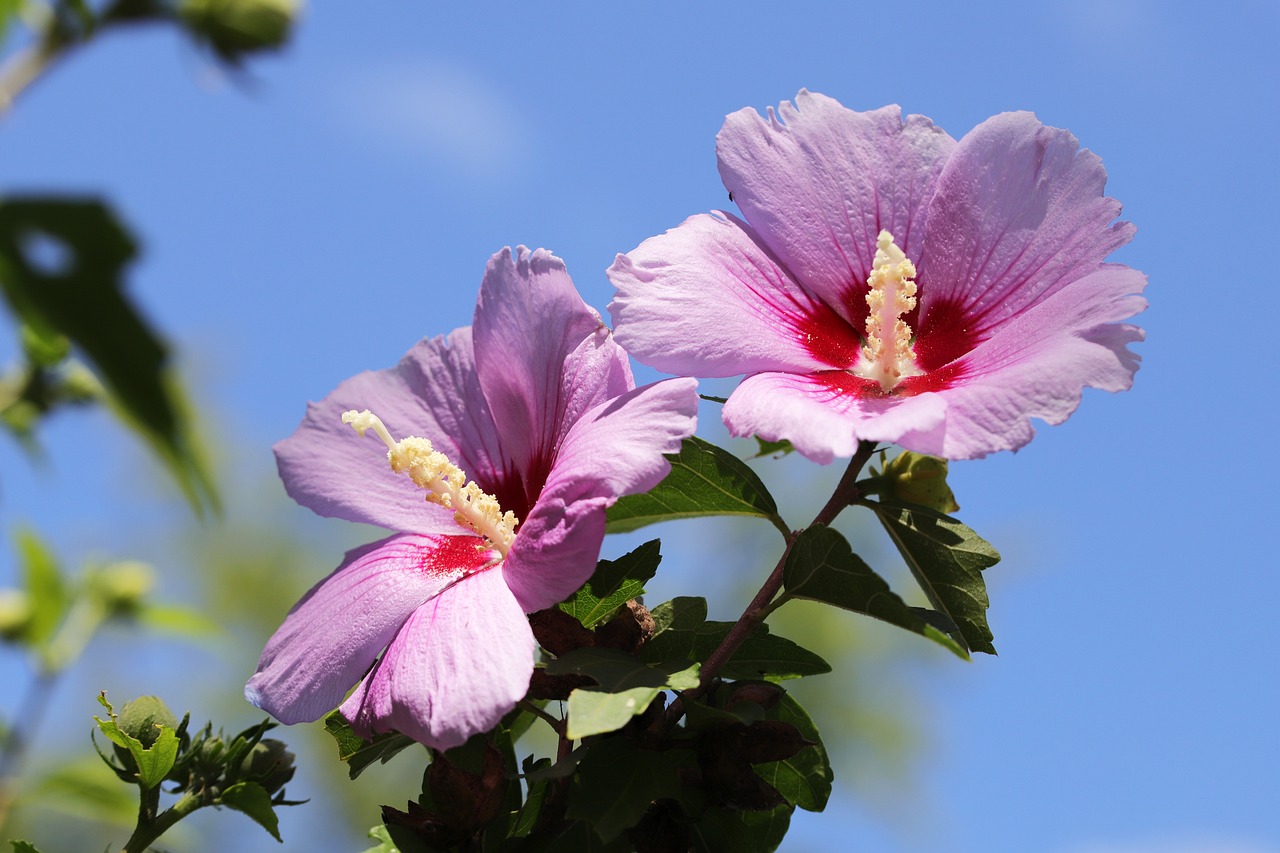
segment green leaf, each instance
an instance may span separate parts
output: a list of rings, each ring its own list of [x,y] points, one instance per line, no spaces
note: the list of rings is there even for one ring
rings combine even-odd
[[[124,419],[152,444],[196,509],[217,503],[211,480],[190,431],[182,395],[167,367],[167,349],[122,293],[122,272],[138,251],[133,238],[106,204],[98,200],[33,197],[0,200],[0,288],[18,320],[34,328],[66,335],[96,367]]]
[[[41,853],[32,843],[22,840],[11,840],[12,853]]]
[[[771,811],[762,812],[742,811],[719,808],[708,810],[698,822],[691,827],[692,845],[690,849],[696,853],[770,853],[778,849],[788,829],[794,806],[783,805]]]
[[[638,823],[655,799],[678,797],[681,789],[680,769],[693,767],[695,763],[692,753],[685,750],[652,751],[640,749],[633,741],[619,736],[594,742],[579,765],[579,772],[571,789],[566,811],[567,818],[589,823],[604,842],[610,842]]]
[[[982,571],[1000,561],[999,553],[971,529],[956,519],[919,507],[882,502],[869,502],[934,607],[951,618],[959,630],[953,638],[973,651],[995,654],[993,636],[985,617],[989,602]]]
[[[193,640],[204,640],[214,638],[223,634],[223,626],[198,610],[179,606],[146,604],[133,616],[139,624],[161,633]]]
[[[368,848],[361,853],[399,853],[398,849],[388,834],[387,828],[383,824],[370,829],[366,837],[378,842],[376,846]]]
[[[822,811],[830,797],[834,775],[826,752],[817,729],[811,718],[791,695],[787,694],[767,713],[766,718],[792,724],[804,739],[814,742],[787,759],[755,765],[754,770],[761,778],[779,791],[788,803],[809,811]]]
[[[704,662],[723,641],[735,623],[706,621],[706,599],[681,597],[659,605],[652,612],[655,622],[655,635],[639,650],[640,658],[648,662],[662,662],[670,665],[679,660]],[[722,677],[733,679],[763,679],[777,681],[831,672],[831,667],[821,657],[782,637],[771,635],[767,625],[761,624],[741,645],[719,672]]]
[[[776,503],[758,476],[741,460],[717,446],[696,437],[684,439],[680,453],[668,457],[672,470],[663,481],[647,493],[622,497],[608,511],[608,533],[631,531],[649,524],[674,519],[724,515],[768,518],[785,533],[790,533],[778,515]]]
[[[247,815],[269,832],[278,841],[282,841],[278,828],[278,818],[273,809],[270,795],[263,786],[255,782],[238,782],[223,791],[217,803]]]
[[[103,734],[113,742],[129,751],[137,766],[137,782],[145,791],[155,787],[163,781],[176,762],[179,740],[174,729],[167,726],[161,726],[159,734],[150,748],[144,746],[141,741],[121,729],[116,722],[118,718],[104,694],[100,694],[98,700],[108,711],[109,719],[105,721],[95,716],[94,718]]]
[[[688,690],[698,686],[698,665],[681,662],[649,666],[620,650],[605,648],[581,648],[572,651],[549,663],[546,670],[552,675],[579,674],[593,678],[600,686],[574,689],[567,701],[567,738],[576,739],[619,729],[634,716],[643,713],[656,696],[665,690]]]
[[[791,596],[810,599],[871,616],[930,638],[967,661],[970,657],[965,649],[925,619],[917,608],[909,607],[861,558],[854,554],[847,540],[838,531],[818,524],[801,532],[789,551],[784,568],[784,582],[787,593]]]
[[[794,448],[790,440],[768,441],[757,436],[755,437],[758,447],[758,451],[750,458],[761,458],[766,456],[770,456],[774,458],[780,458],[793,452]]]
[[[62,620],[69,604],[69,595],[55,557],[45,544],[32,530],[19,530],[16,537],[24,582],[32,607],[31,621],[25,635],[33,645],[39,646],[52,637]]]
[[[577,618],[583,626],[590,629],[608,620],[622,603],[644,594],[643,584],[654,576],[661,561],[660,541],[655,539],[647,542],[615,561],[601,560],[591,579],[568,600],[558,605],[559,609]]]
[[[23,5],[24,0],[0,0],[0,46],[2,46],[11,24],[16,18]],[[25,844],[27,842],[13,842],[15,845],[19,843]]]
[[[354,732],[347,721],[335,710],[324,718],[324,728],[334,739],[338,747],[338,758],[348,764],[349,779],[354,780],[366,769],[375,762],[385,764],[400,752],[416,743],[412,738],[398,733],[388,733],[376,735],[371,741],[366,741]]]

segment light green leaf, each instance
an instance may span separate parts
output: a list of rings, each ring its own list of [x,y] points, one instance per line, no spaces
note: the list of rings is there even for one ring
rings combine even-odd
[[[575,617],[585,628],[593,628],[609,619],[621,604],[643,594],[645,590],[643,584],[654,576],[661,561],[660,540],[648,541],[617,560],[601,560],[590,580],[576,593],[557,607]]]
[[[770,519],[784,534],[790,533],[778,515],[776,503],[758,476],[741,460],[717,446],[696,437],[684,439],[680,453],[668,457],[672,470],[663,481],[647,493],[622,497],[608,511],[608,533],[627,532],[659,521],[707,516],[744,516]]]
[[[225,789],[218,800],[218,804],[246,814],[265,829],[278,841],[282,841],[278,828],[278,818],[273,809],[270,794],[257,782],[239,782]]]
[[[148,440],[175,477],[195,509],[217,505],[211,479],[191,431],[182,394],[167,367],[167,349],[124,296],[122,273],[138,252],[133,238],[105,203],[91,199],[10,198],[0,201],[0,288],[18,320],[34,328],[59,333],[71,340],[95,366],[124,420]]]
[[[990,602],[981,572],[1001,560],[998,552],[971,529],[956,519],[919,507],[882,502],[869,502],[896,545],[914,576],[935,608],[950,617],[959,629],[953,639],[974,651],[994,654],[993,637],[985,616]]]
[[[142,625],[158,632],[178,637],[196,640],[206,640],[218,637],[224,632],[222,626],[199,610],[178,606],[145,604],[133,617]]]
[[[788,554],[784,569],[785,590],[791,596],[810,599],[874,617],[930,638],[967,661],[970,657],[965,649],[925,619],[918,610],[907,605],[861,558],[854,554],[848,542],[839,532],[821,524],[801,531]]]
[[[32,608],[31,622],[25,635],[33,645],[40,646],[52,636],[62,621],[69,603],[69,594],[54,555],[42,540],[31,530],[21,529],[16,536],[24,583]]]
[[[619,729],[634,716],[643,713],[656,696],[665,690],[687,690],[698,686],[698,665],[683,661],[673,664],[650,666],[619,650],[606,648],[579,648],[547,664],[547,672],[552,675],[579,674],[593,678],[600,686],[574,689],[567,702],[567,738],[576,739]]]
[[[367,837],[377,842],[376,846],[368,848],[361,853],[399,853],[398,849],[390,837],[384,824],[369,829]]]

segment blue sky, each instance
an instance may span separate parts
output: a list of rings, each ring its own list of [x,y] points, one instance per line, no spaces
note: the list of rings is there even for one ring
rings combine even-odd
[[[1280,12],[1272,2],[1166,3],[1153,0],[1052,0],[1040,3],[851,3],[447,4],[315,4],[283,56],[250,64],[249,80],[230,79],[166,30],[112,36],[53,70],[0,123],[0,187],[104,192],[146,242],[130,293],[177,344],[215,433],[243,447],[250,480],[271,474],[270,444],[291,432],[305,405],[356,371],[392,364],[413,341],[468,323],[486,258],[508,243],[548,247],[564,258],[586,300],[603,311],[611,292],[603,272],[616,254],[700,211],[728,204],[715,167],[713,140],[726,112],[778,103],[806,86],[862,110],[894,102],[928,116],[957,137],[994,112],[1029,108],[1101,156],[1138,237],[1113,257],[1150,275],[1141,370],[1129,394],[1089,393],[1067,425],[1044,429],[1026,450],[952,467],[963,519],[1001,548],[1007,559],[988,574],[998,658],[921,668],[914,679],[930,739],[916,766],[918,799],[885,810],[843,795],[827,814],[800,821],[784,850],[919,850],[1079,853],[1275,853],[1280,850],[1278,791],[1280,672],[1271,629],[1280,583],[1271,536],[1277,472],[1274,456],[1248,438],[1272,431],[1277,365],[1268,330],[1254,325],[1280,311],[1277,272],[1264,260],[1276,232]],[[102,419],[67,416],[50,425],[50,463],[38,469],[10,446],[0,447],[0,525],[31,521],[71,554],[110,547],[176,516],[147,486],[139,510],[121,493],[120,463],[79,466],[69,461],[87,450],[133,459],[127,440],[102,432]],[[0,585],[13,573],[8,554],[0,556]]]

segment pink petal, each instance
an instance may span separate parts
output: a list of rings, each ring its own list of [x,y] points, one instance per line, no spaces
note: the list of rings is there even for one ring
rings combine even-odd
[[[796,283],[761,244],[759,235],[745,223],[729,214],[716,215],[695,215],[677,227],[647,240],[627,255],[619,255],[607,274],[618,291],[609,307],[618,341],[640,361],[669,373],[705,376],[730,376],[767,370],[803,371],[831,366],[806,347],[807,334],[816,321],[844,332],[856,347],[856,335],[840,317]]]
[[[662,454],[678,452],[681,440],[692,434],[696,425],[696,381],[678,378],[641,388],[596,407],[571,426],[554,462],[544,490],[528,519],[524,520],[503,568],[507,583],[527,612],[550,606],[577,590],[594,572],[603,536],[605,511],[619,496],[647,491],[661,481],[671,467]]]
[[[374,662],[411,613],[487,560],[488,555],[475,547],[481,541],[475,537],[399,535],[349,552],[339,568],[300,599],[264,648],[256,672],[244,688],[247,700],[288,724],[315,720],[332,710]]]
[[[293,435],[274,446],[280,474],[290,497],[319,514],[373,524],[395,530],[424,533],[452,533],[458,530],[450,512],[425,501],[425,494],[406,476],[392,473],[386,457],[386,449],[371,432],[362,438],[340,419],[343,411],[369,409],[379,416],[396,439],[412,435],[425,436],[473,478],[500,468],[497,432],[480,391],[473,360],[470,329],[459,329],[447,337],[421,341],[392,369],[362,373],[343,382],[321,402],[308,404],[307,414]]]
[[[1135,229],[1127,222],[1112,223],[1121,210],[1118,202],[1103,195],[1106,174],[1098,157],[1080,147],[1070,132],[1044,126],[1031,113],[1007,113],[988,119],[963,138],[939,179],[929,213],[929,232],[920,267],[922,317],[938,304],[960,305],[971,334],[984,338],[990,329],[1096,269],[1111,252],[1131,239]]]
[[[598,314],[581,300],[560,259],[543,249],[530,252],[521,246],[515,259],[508,248],[491,258],[482,285],[474,321],[476,368],[495,422],[502,425],[502,440],[508,468],[526,475],[544,469],[566,423],[575,413],[567,411],[569,400],[562,392],[567,359],[589,338],[600,351],[590,374],[576,379],[593,397],[572,396],[572,402],[582,410],[597,401],[632,388],[630,370],[624,353],[618,352]],[[535,495],[539,484],[527,486]]]
[[[729,115],[716,141],[722,179],[747,220],[780,261],[805,286],[843,314],[845,320],[860,327],[865,316],[865,280],[871,268],[879,231],[888,230],[910,258],[918,260],[925,235],[928,202],[942,167],[957,143],[923,116],[909,116],[904,122],[896,105],[864,113],[850,110],[829,97],[801,90],[793,104],[785,102],[766,119],[750,108]]]
[[[723,410],[723,419],[734,436],[758,435],[767,440],[790,440],[798,452],[823,465],[838,457],[852,457],[860,440],[893,442],[912,449],[917,443],[929,443],[933,434],[945,424],[947,405],[939,393],[924,393],[909,397],[881,396],[878,385],[842,371],[828,371],[807,375],[764,373],[746,378],[731,395]]]
[[[525,696],[533,668],[535,644],[529,623],[497,571],[489,570],[471,574],[415,610],[392,641],[383,658],[340,709],[355,731],[363,736],[395,730],[438,750],[462,745],[471,735],[491,729]]]

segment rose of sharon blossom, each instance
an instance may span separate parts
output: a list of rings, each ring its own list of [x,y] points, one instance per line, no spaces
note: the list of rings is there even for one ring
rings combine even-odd
[[[394,369],[364,373],[344,382],[319,404],[311,404],[299,430],[275,447],[282,479],[291,497],[320,514],[388,527],[399,533],[348,553],[338,569],[306,594],[269,641],[245,690],[247,699],[286,724],[315,720],[339,705],[355,731],[366,737],[393,729],[442,750],[493,727],[527,692],[536,647],[525,613],[551,606],[581,586],[594,571],[605,529],[605,510],[621,495],[648,490],[670,469],[662,454],[674,452],[695,427],[696,383],[681,379],[635,389],[626,354],[576,291],[560,260],[544,250],[520,249],[516,258],[507,249],[492,258],[484,277],[472,327],[417,344]]]
[[[1129,389],[1139,360],[1125,345],[1143,338],[1143,330],[1119,322],[1142,310],[1145,275],[1104,259],[1133,236],[1132,225],[1115,221],[1121,205],[1103,194],[1106,174],[1099,160],[1066,131],[1044,126],[1029,112],[991,117],[957,142],[920,115],[902,119],[896,106],[859,114],[822,95],[804,92],[764,118],[749,109],[729,115],[716,141],[720,174],[744,218],[720,211],[696,216],[617,259],[608,274],[618,290],[610,308],[619,341],[639,360],[669,373],[703,376],[747,375],[722,409],[731,433],[792,442],[796,449],[820,463],[852,455],[860,440],[897,443],[907,449],[952,459],[974,458],[1026,444],[1033,436],[1032,417],[1059,424],[1077,407],[1084,385],[1115,391]]]

